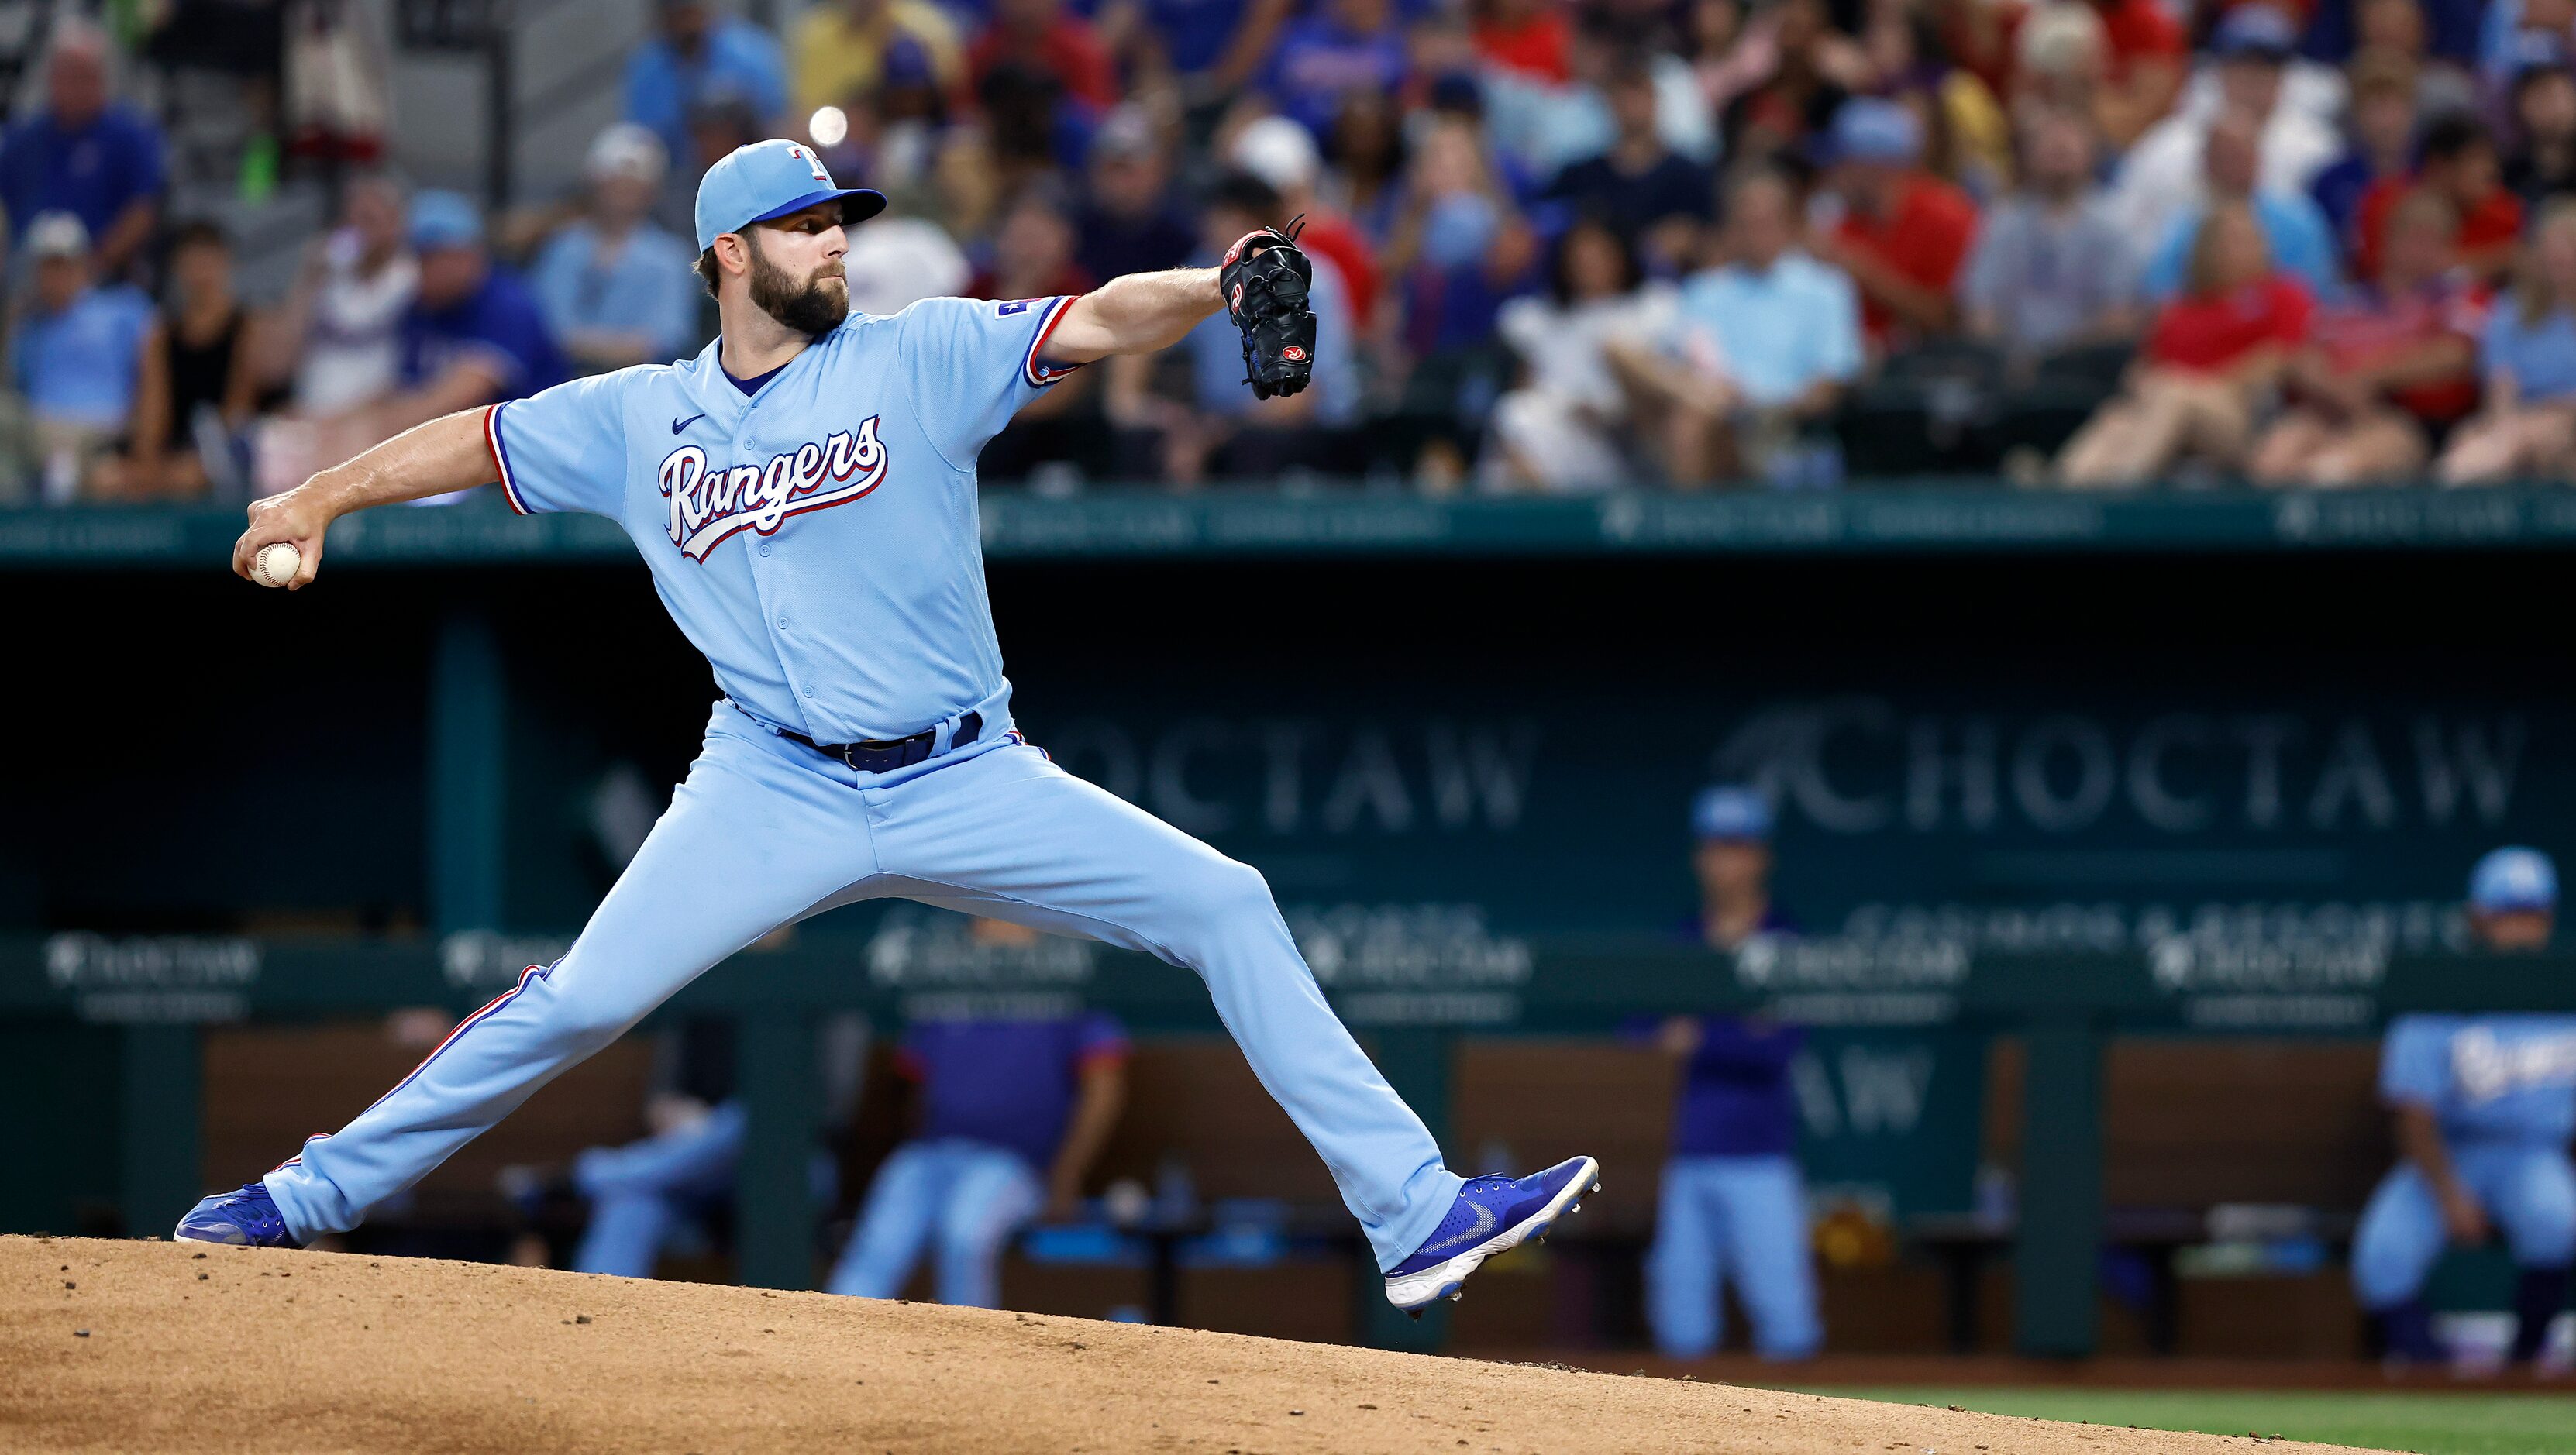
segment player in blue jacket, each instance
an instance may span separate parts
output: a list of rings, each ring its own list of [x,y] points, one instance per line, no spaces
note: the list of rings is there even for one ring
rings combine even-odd
[[[2402,1160],[2374,1190],[2355,1233],[2352,1272],[2358,1299],[2375,1317],[2389,1358],[2435,1362],[2444,1357],[2420,1297],[2423,1282],[2448,1246],[2476,1246],[2500,1230],[2518,1266],[2513,1361],[2530,1361],[2541,1352],[2550,1322],[2567,1301],[2571,1260],[2576,1262],[2576,1175],[2567,1152],[2576,1128],[2576,1015],[2401,1015],[2387,1027],[2379,1088],[2393,1111]],[[2475,867],[2469,896],[2472,928],[2485,948],[2507,952],[2546,949],[2553,929],[2557,884],[2552,861],[2530,848],[2494,850]]]
[[[809,148],[774,140],[740,148],[708,170],[697,191],[698,270],[718,301],[721,336],[693,360],[624,369],[428,422],[251,509],[233,564],[246,578],[261,547],[291,541],[310,585],[335,517],[495,480],[519,511],[589,511],[619,522],[640,548],[666,609],[710,662],[720,689],[699,758],[645,844],[562,960],[530,969],[377,1103],[256,1183],[203,1201],[176,1229],[181,1239],[284,1244],[346,1229],[716,963],[782,923],[867,898],[900,897],[1148,952],[1198,973],[1258,1077],[1321,1155],[1376,1254],[1390,1301],[1409,1310],[1454,1293],[1484,1259],[1545,1231],[1596,1183],[1595,1161],[1579,1156],[1531,1177],[1461,1180],[1329,1008],[1258,873],[1054,765],[1017,732],[983,580],[975,469],[978,452],[1022,405],[1084,363],[1166,348],[1222,307],[1238,319],[1256,388],[1293,394],[1313,365],[1303,254],[1274,230],[1248,235],[1218,268],[1129,275],[1079,297],[994,302],[935,297],[889,317],[849,314],[846,229],[883,209],[880,193],[838,187]]]

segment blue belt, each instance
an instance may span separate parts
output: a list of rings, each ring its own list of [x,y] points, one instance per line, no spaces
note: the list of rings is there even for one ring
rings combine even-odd
[[[939,730],[936,726],[900,739],[841,744],[821,744],[800,733],[782,727],[781,735],[861,772],[880,773],[922,762],[933,755]],[[979,712],[969,711],[958,722],[949,745],[952,749],[975,742],[981,732],[982,720]]]

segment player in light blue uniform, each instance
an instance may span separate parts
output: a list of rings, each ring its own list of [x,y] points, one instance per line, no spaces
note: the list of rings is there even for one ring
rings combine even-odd
[[[563,959],[528,971],[370,1109],[241,1192],[205,1199],[176,1236],[221,1242],[293,1243],[352,1227],[570,1065],[610,1042],[690,980],[779,924],[857,900],[894,896],[1145,951],[1200,974],[1259,1079],[1324,1158],[1402,1308],[1450,1295],[1483,1259],[1544,1231],[1596,1182],[1593,1159],[1576,1158],[1528,1178],[1460,1179],[1328,1007],[1258,874],[1053,764],[1016,731],[982,575],[975,469],[978,452],[1024,403],[1082,363],[1167,347],[1224,304],[1214,269],[1130,275],[1082,297],[1003,302],[932,298],[891,317],[848,315],[845,228],[883,209],[879,193],[837,187],[808,148],[776,140],[742,148],[708,170],[697,195],[699,269],[719,302],[721,337],[691,361],[623,370],[431,422],[252,509],[233,564],[244,575],[261,545],[293,541],[309,585],[335,516],[494,480],[520,511],[586,510],[619,521],[639,546],[670,615],[711,662],[720,689],[701,754],[643,847]]]
[[[2359,1300],[2376,1318],[2390,1358],[2431,1362],[2443,1358],[2419,1290],[2447,1246],[2476,1246],[2499,1228],[2519,1268],[2512,1360],[2527,1361],[2540,1354],[2550,1321],[2567,1302],[2571,1261],[2576,1261],[2576,1175],[2567,1150],[2576,1130],[2576,1016],[2522,1014],[2474,1015],[2404,1015],[2391,1022],[2384,1043],[2380,1087],[2396,1118],[2397,1142],[2405,1159],[2383,1179],[2366,1206],[2355,1236],[2352,1273]],[[2470,901],[2473,928],[2484,946],[2501,951],[2544,949],[2551,938],[2557,889],[2554,865],[2535,850],[2508,847],[2487,855],[2473,873]]]

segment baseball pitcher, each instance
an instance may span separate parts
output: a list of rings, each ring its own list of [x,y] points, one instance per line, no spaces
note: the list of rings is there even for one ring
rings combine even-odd
[[[626,369],[430,422],[252,508],[233,563],[247,577],[273,542],[294,546],[293,587],[311,584],[336,516],[497,480],[517,511],[589,511],[618,521],[638,544],[673,620],[710,661],[720,690],[699,756],[648,840],[567,953],[468,1018],[424,1063],[336,1134],[317,1136],[263,1180],[201,1202],[176,1228],[182,1240],[284,1246],[349,1228],[705,970],[780,924],[863,899],[894,896],[1147,952],[1198,973],[1259,1078],[1316,1148],[1372,1244],[1392,1303],[1411,1310],[1451,1295],[1485,1258],[1544,1232],[1596,1183],[1597,1163],[1580,1156],[1528,1177],[1461,1180],[1328,1007],[1259,874],[1054,765],[1016,730],[982,575],[975,475],[978,452],[1020,407],[1075,368],[1108,356],[1162,350],[1221,307],[1243,332],[1248,384],[1263,395],[1303,389],[1314,365],[1307,261],[1287,235],[1265,228],[1238,241],[1219,268],[1124,276],[1085,296],[994,302],[936,297],[889,316],[848,315],[845,230],[884,209],[880,193],[838,187],[809,148],[778,139],[741,148],[708,170],[697,193],[698,270],[720,304],[721,336],[694,360]]]

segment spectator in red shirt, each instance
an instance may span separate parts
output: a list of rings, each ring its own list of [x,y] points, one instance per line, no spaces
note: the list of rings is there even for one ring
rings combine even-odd
[[[1118,81],[1108,50],[1088,22],[1067,11],[1060,0],[995,0],[992,20],[972,42],[968,52],[969,88],[979,92],[989,74],[1008,65],[1053,78],[1064,95],[1105,111],[1120,100]]]
[[[2058,463],[2062,482],[2081,487],[2132,485],[2156,478],[2188,454],[2224,470],[2236,466],[2251,439],[2254,401],[2278,380],[2293,352],[2306,341],[2313,304],[2303,284],[2272,267],[2261,228],[2246,203],[2224,201],[2211,208],[2192,247],[2185,291],[2162,308],[2123,392],[2104,406],[2068,444]]]
[[[1846,102],[1835,114],[1829,136],[1830,184],[1846,210],[1828,236],[1813,241],[1810,250],[1820,259],[1847,272],[1862,292],[1864,330],[1873,346],[1884,348],[1899,335],[1916,337],[1946,333],[1957,323],[1954,285],[1976,234],[1977,211],[1965,192],[1921,170],[1922,132],[1914,113],[1898,103],[1862,97]]]
[[[2451,203],[2458,220],[2454,246],[2461,263],[2482,278],[2499,280],[2510,268],[2523,221],[2522,202],[2503,185],[2500,156],[2484,125],[2473,116],[2456,112],[2433,121],[2424,132],[2414,176],[2381,178],[2363,196],[2357,212],[2355,274],[2368,280],[2378,276],[2383,239],[2392,210],[2403,195],[2418,188],[2438,193]]]
[[[1561,85],[1570,80],[1569,53],[1573,30],[1564,10],[1555,0],[1484,0],[1473,8],[1472,36],[1476,51],[1490,64],[1542,82]]]
[[[2247,471],[2258,484],[2331,486],[2388,482],[2418,473],[2430,457],[2432,437],[2469,413],[2478,401],[2474,345],[2484,326],[2485,308],[2476,282],[2454,265],[2455,208],[2439,193],[2421,189],[2409,192],[2388,212],[2383,273],[2377,285],[2318,315],[2309,343],[2292,358],[2285,379],[2295,404],[2261,437]]]

